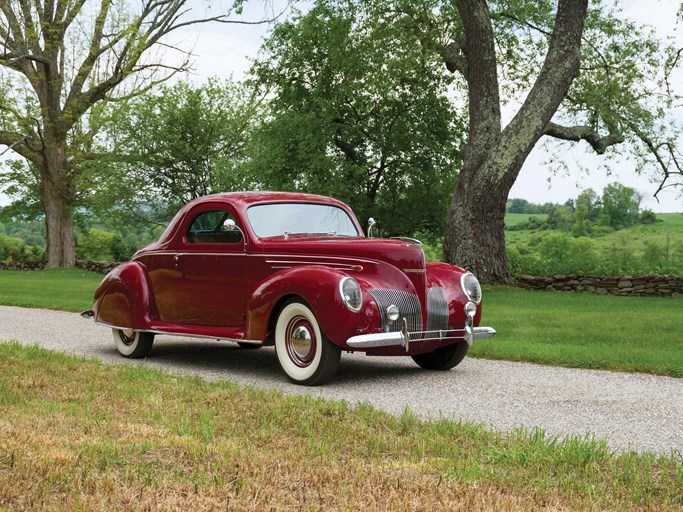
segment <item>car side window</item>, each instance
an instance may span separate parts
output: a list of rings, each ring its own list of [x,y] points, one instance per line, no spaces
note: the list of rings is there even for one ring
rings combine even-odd
[[[193,220],[188,231],[186,238],[189,243],[202,244],[236,244],[243,241],[243,235],[232,214],[223,210],[209,210],[199,213]]]

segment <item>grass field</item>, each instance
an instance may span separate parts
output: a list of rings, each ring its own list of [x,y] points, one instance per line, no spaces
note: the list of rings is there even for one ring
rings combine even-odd
[[[175,376],[140,367],[110,366],[40,349],[5,342],[0,348],[0,509],[17,510],[364,510],[468,510],[524,511],[539,510],[680,510],[683,505],[683,462],[679,457],[612,453],[603,442],[590,439],[553,439],[538,430],[513,432],[507,435],[487,431],[483,426],[446,421],[424,422],[407,411],[398,418],[363,405],[352,407],[345,403],[239,387],[226,382],[210,383],[197,378]]]
[[[683,333],[681,329],[683,303],[681,299],[606,296],[552,292],[535,292],[511,287],[485,287],[483,324],[494,326],[498,332],[495,338],[475,344],[469,354],[479,357],[532,362],[560,366],[642,372],[679,377],[683,377]]]
[[[598,250],[614,246],[621,247],[630,247],[636,256],[641,256],[646,242],[655,243],[664,247],[668,246],[672,250],[678,244],[683,244],[683,213],[656,213],[657,218],[660,222],[645,225],[640,224],[592,238]],[[531,235],[543,232],[536,230],[505,230],[506,244],[526,243]],[[505,226],[514,226],[528,220],[529,216],[544,220],[548,215],[512,214],[508,213],[505,217]]]
[[[638,255],[642,250],[646,241],[653,242],[664,246],[668,245],[672,247],[679,243],[683,243],[683,213],[657,213],[657,218],[662,222],[646,225],[639,224],[625,229],[594,238],[598,248],[609,247],[613,245],[627,244],[633,246]]]
[[[20,271],[0,270],[0,304],[7,305],[80,312],[91,308],[96,287],[102,279],[102,275],[77,269],[51,269],[40,271]]]
[[[549,216],[546,214],[530,214],[510,213],[506,213],[504,220],[506,226],[515,226],[521,223],[527,221],[531,217],[537,218],[543,221]]]

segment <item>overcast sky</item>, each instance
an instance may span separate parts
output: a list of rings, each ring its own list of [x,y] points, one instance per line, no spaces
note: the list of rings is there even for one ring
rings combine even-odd
[[[548,156],[540,143],[527,160],[510,194],[510,198],[519,197],[536,203],[553,202],[562,203],[571,198],[575,198],[582,189],[592,188],[599,193],[606,184],[616,181],[635,188],[644,195],[642,206],[660,212],[683,212],[683,198],[678,192],[664,191],[659,194],[659,204],[652,195],[658,187],[645,176],[639,176],[634,172],[635,163],[626,159],[613,166],[610,176],[601,167],[602,159],[587,151],[583,143],[576,145],[558,155],[569,167],[569,174],[553,176],[543,162],[547,160]],[[209,24],[175,35],[175,41],[186,47],[192,47],[195,60],[193,80],[200,83],[213,76],[238,80],[243,79],[250,66],[250,60],[256,56],[262,40],[268,33],[268,25],[233,25]],[[661,38],[673,36],[678,47],[683,47],[682,27],[677,31],[676,12],[680,5],[680,1],[662,0],[646,1],[626,0],[619,3],[626,17],[637,20],[654,27]],[[272,3],[252,0],[248,4],[242,19],[257,20],[271,17],[280,12],[283,1],[277,0]],[[191,0],[192,4],[203,10],[204,0]],[[8,200],[0,195],[0,204],[6,204]],[[582,172],[580,167],[591,169],[590,173]],[[683,112],[678,117],[683,123]],[[213,3],[215,11],[218,4]],[[683,72],[679,76],[683,81]]]

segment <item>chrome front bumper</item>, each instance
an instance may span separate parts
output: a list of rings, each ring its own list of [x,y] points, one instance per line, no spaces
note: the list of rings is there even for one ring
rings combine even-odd
[[[404,318],[401,331],[359,335],[351,337],[347,341],[347,345],[352,348],[362,349],[379,347],[396,346],[400,345],[404,347],[407,352],[411,343],[424,341],[458,339],[466,341],[469,346],[472,346],[474,340],[492,338],[496,333],[495,329],[491,327],[472,327],[472,318],[468,318],[466,325],[464,329],[449,329],[429,331],[408,332],[407,323]]]

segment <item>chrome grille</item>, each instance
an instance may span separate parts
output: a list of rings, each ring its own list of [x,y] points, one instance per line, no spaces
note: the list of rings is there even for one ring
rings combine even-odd
[[[410,332],[422,331],[422,314],[418,296],[404,291],[385,289],[375,289],[368,291],[377,304],[380,311],[382,329],[388,332],[396,332],[401,330],[402,322],[400,319],[390,324],[387,329],[385,313],[387,307],[393,304],[397,306],[399,310],[400,318],[406,318],[408,330]]]
[[[433,287],[429,289],[427,297],[427,330],[439,330],[448,328],[449,315],[447,298],[442,288],[438,287]]]

